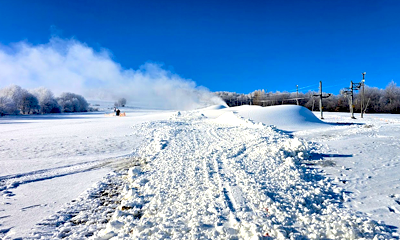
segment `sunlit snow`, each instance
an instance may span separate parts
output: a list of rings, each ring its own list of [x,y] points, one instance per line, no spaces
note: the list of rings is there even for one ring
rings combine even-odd
[[[397,239],[400,225],[400,148],[400,117],[396,115],[378,115],[366,114],[364,119],[351,119],[346,113],[325,113],[325,120],[321,121],[311,112],[300,106],[279,106],[269,107],[245,106],[229,108],[222,105],[189,111],[154,111],[123,107],[127,117],[115,117],[107,115],[111,110],[99,113],[42,115],[38,116],[8,116],[0,118],[0,238],[5,239],[24,238],[41,239],[79,239],[83,238],[102,239],[338,239]]]

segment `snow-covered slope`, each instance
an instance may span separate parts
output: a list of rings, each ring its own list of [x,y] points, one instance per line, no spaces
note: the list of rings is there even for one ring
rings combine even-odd
[[[385,216],[369,215],[373,220],[364,213],[363,209],[351,204],[352,196],[342,182],[346,180],[355,181],[351,188],[355,190],[363,184],[364,180],[355,178],[366,173],[349,175],[344,165],[337,177],[335,159],[354,157],[358,149],[347,148],[347,154],[324,152],[331,149],[323,145],[334,138],[349,139],[353,135],[374,133],[379,135],[380,127],[365,127],[361,125],[337,125],[322,122],[306,109],[296,106],[281,106],[264,108],[252,106],[229,108],[220,105],[194,111],[156,114],[133,110],[124,118],[107,117],[103,115],[76,115],[72,118],[51,119],[45,116],[37,119],[11,118],[0,119],[1,141],[2,166],[8,167],[0,173],[0,185],[3,197],[0,207],[0,237],[7,239],[22,237],[51,239],[200,239],[381,239],[392,239],[399,237],[394,228],[377,221]],[[57,191],[45,192],[54,185],[64,187],[66,199],[62,200]],[[395,150],[388,166],[398,167]],[[372,155],[367,160],[374,168],[379,161]],[[30,216],[47,207],[47,216]],[[390,198],[396,200],[400,193],[394,188]],[[33,224],[18,225],[18,219],[25,219]],[[33,199],[37,189],[41,189],[41,199]],[[96,183],[88,189],[90,177],[96,179]],[[84,187],[88,188],[78,197],[73,195]],[[53,199],[59,199],[64,207],[57,204],[51,205]],[[43,165],[29,166],[33,154],[35,163]],[[334,168],[329,175],[324,174],[327,168]],[[27,228],[39,223],[33,231]],[[367,171],[368,164],[364,164],[362,171]],[[106,170],[112,169],[114,173],[106,174]],[[330,117],[331,122],[338,122],[336,118]],[[53,133],[65,128],[59,135]],[[71,146],[72,150],[58,147]],[[27,137],[24,133],[36,133]],[[23,166],[23,170],[18,171],[18,166]],[[81,188],[75,185],[82,181]],[[393,177],[390,183],[396,185]],[[17,148],[26,150],[19,153]],[[358,172],[356,167],[351,171]]]

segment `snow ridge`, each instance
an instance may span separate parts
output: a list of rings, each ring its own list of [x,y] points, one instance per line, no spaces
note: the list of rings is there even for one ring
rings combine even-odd
[[[208,118],[198,112],[178,112],[168,121],[147,122],[133,127],[133,131],[146,137],[146,142],[133,153],[145,159],[147,164],[130,169],[119,206],[104,229],[95,233],[92,239],[225,239],[229,238],[250,239],[270,238],[285,239],[393,239],[391,230],[359,214],[354,213],[342,207],[343,191],[317,172],[300,162],[306,158],[312,147],[309,143],[281,132],[272,127],[252,123],[232,114],[223,116],[233,118],[229,125]]]

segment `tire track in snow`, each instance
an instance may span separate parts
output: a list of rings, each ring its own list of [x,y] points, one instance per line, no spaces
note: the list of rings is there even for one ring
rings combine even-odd
[[[126,156],[121,156],[119,157],[85,162],[52,168],[45,169],[24,173],[16,174],[12,175],[0,176],[0,191],[7,191],[6,195],[10,192],[5,190],[16,188],[22,184],[46,180],[58,177],[61,177],[78,173],[85,172],[104,167],[108,166],[112,166],[116,167],[120,164],[126,163]]]
[[[233,144],[226,139],[222,132],[217,133],[218,130],[214,128],[208,128],[207,134],[211,137],[210,142],[216,142],[221,146],[215,147],[219,149],[217,157],[213,157],[213,161],[219,177],[219,182],[220,190],[223,194],[225,198],[225,202],[227,206],[231,211],[237,221],[240,222],[240,217],[235,213],[238,211],[251,211],[255,208],[247,206],[247,202],[242,190],[240,189],[244,186],[238,186],[236,183],[238,182],[235,176],[229,168],[227,162],[227,156],[228,152],[232,151],[236,152],[236,157],[243,153],[244,148],[242,143],[237,144]],[[225,148],[226,145],[233,145],[230,150]]]

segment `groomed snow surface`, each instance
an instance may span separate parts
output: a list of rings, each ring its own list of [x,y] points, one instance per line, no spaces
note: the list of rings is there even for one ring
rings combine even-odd
[[[400,223],[400,163],[399,136],[400,117],[388,115],[366,115],[364,119],[351,120],[346,114],[325,113],[325,122],[321,121],[311,112],[300,106],[280,106],[270,107],[244,106],[232,108],[215,106],[202,109],[183,112],[151,111],[127,109],[127,117],[110,117],[100,114],[55,115],[31,117],[5,117],[0,119],[0,190],[2,194],[0,209],[0,239],[12,239],[20,237],[31,239],[286,239],[398,239]]]

